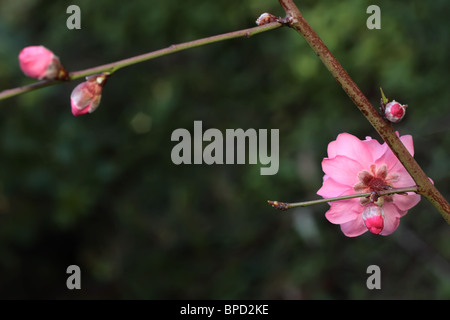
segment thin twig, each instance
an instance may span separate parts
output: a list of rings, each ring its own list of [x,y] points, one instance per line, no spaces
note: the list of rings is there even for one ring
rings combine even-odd
[[[282,202],[276,201],[268,201],[268,204],[277,209],[284,211],[291,208],[298,207],[302,207],[324,203],[332,202],[335,201],[344,200],[363,197],[369,197],[375,194],[376,197],[380,197],[393,194],[403,194],[409,192],[417,192],[417,186],[410,187],[400,188],[395,188],[376,192],[372,192],[355,194],[330,198],[325,198],[316,200],[308,201],[293,203]]]
[[[78,71],[70,72],[68,81],[74,80],[91,75],[103,72],[107,72],[112,73],[122,68],[146,61],[166,55],[188,49],[235,38],[243,37],[247,38],[257,34],[281,27],[284,24],[277,22],[270,23],[255,27],[226,33],[173,45],[165,48],[140,55],[114,62]],[[28,85],[6,90],[0,92],[0,100],[10,98],[30,91],[64,82],[66,81],[46,80],[42,80]]]

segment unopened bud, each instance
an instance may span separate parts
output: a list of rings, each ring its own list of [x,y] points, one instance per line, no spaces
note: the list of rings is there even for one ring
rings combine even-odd
[[[71,106],[72,112],[74,116],[78,116],[95,111],[100,103],[102,93],[102,89],[104,85],[109,74],[104,72],[103,74],[91,76],[86,78],[87,80],[80,84],[75,87],[71,94]]]
[[[378,234],[381,233],[384,227],[384,213],[383,208],[379,206],[372,203],[368,203],[365,207],[362,214],[363,221],[365,225],[370,232],[374,234]]]
[[[384,112],[384,117],[391,122],[396,123],[400,122],[403,118],[405,116],[406,110],[407,105],[402,105],[394,100],[386,104]]]
[[[19,61],[20,67],[26,76],[40,80],[44,79],[49,80],[68,80],[68,73],[62,65],[58,57],[54,53],[43,46],[27,46],[19,53]]]

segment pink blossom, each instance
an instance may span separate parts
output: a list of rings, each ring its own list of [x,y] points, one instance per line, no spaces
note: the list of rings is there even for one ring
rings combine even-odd
[[[323,178],[323,186],[318,190],[317,194],[325,198],[336,197],[359,193],[374,192],[395,188],[410,187],[416,184],[403,166],[385,143],[381,144],[370,137],[366,137],[366,140],[360,140],[356,137],[347,133],[338,134],[337,139],[328,145],[328,157],[322,161],[322,167],[325,174]],[[332,223],[341,225],[341,229],[346,236],[352,237],[360,235],[368,230],[374,234],[388,235],[396,230],[402,217],[414,206],[420,201],[420,195],[411,192],[407,194],[395,194],[374,199],[370,198],[355,198],[330,202],[330,208],[324,216]],[[414,154],[412,136],[404,135],[399,138],[410,153]]]
[[[43,79],[54,80],[56,79],[61,80],[66,80],[68,77],[68,73],[61,64],[59,59],[53,52],[42,46],[27,46],[19,53],[19,63],[22,70],[27,76],[41,80]]]
[[[102,89],[106,81],[107,75],[105,72],[104,74],[87,77],[85,82],[81,83],[75,87],[71,94],[71,109],[74,116],[79,116],[87,113],[91,113],[96,110],[100,102],[102,93]]]

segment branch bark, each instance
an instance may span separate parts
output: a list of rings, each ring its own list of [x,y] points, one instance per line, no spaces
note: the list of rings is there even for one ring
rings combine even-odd
[[[292,0],[278,0],[286,13],[285,23],[292,28],[301,34],[312,48],[335,79],[366,118],[390,148],[417,184],[418,188],[418,193],[422,195],[430,201],[440,213],[446,221],[450,224],[450,205],[433,184],[416,161],[408,151],[397,136],[391,124],[384,120],[378,112],[372,105],[360,89],[333,55],[305,19],[295,4]]]

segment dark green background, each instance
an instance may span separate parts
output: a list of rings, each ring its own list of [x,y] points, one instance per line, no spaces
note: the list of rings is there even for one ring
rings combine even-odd
[[[450,299],[450,228],[431,204],[424,199],[403,218],[397,231],[388,238],[367,233],[357,238],[348,238],[324,217],[327,204],[281,213],[269,207],[265,200],[300,201],[315,199],[322,180],[321,161],[326,155],[327,144],[343,132],[380,139],[299,34],[286,27],[246,39],[235,39],[170,55],[120,70],[112,76],[105,87],[100,107],[91,115],[73,117],[70,110],[69,94],[79,81],[45,88],[0,102],[0,298],[121,299]],[[416,159],[446,198],[450,200],[450,123],[449,100],[450,5],[448,1],[309,1],[296,1],[308,21],[374,104],[378,106],[380,85],[388,97],[409,105],[406,118],[395,127],[402,134],[412,134],[415,142]],[[254,26],[256,18],[265,10],[280,16],[285,14],[276,0],[165,1],[64,1],[10,0],[0,2],[0,90],[33,83],[21,73],[16,56],[24,46],[42,44],[55,52],[69,71],[79,70],[199,38]],[[275,176],[260,176],[260,165],[174,165],[171,160],[171,134],[177,127],[192,130],[195,119],[203,121],[203,129],[280,129],[280,170]],[[81,267],[83,289],[71,291],[66,288],[66,268],[73,263]],[[66,29],[66,7],[73,3],[81,6],[81,30]],[[366,8],[373,3],[381,7],[381,30],[368,30]],[[381,267],[381,290],[367,290],[367,266],[375,264]]]

